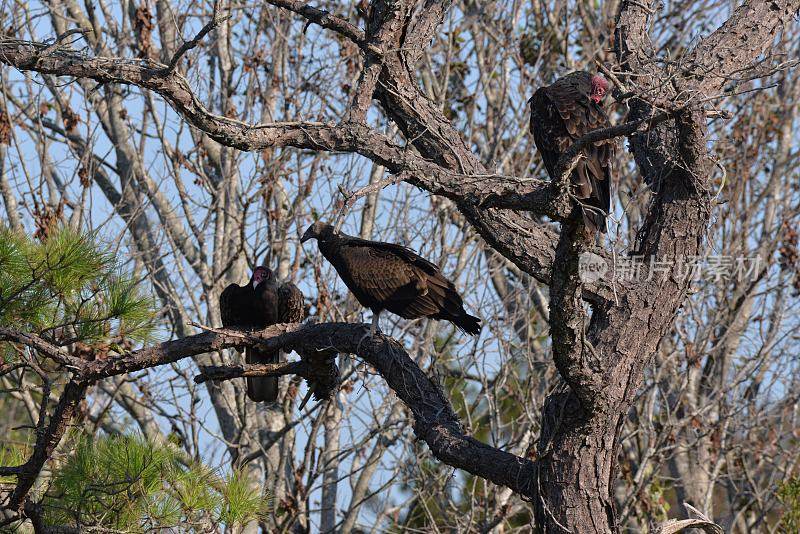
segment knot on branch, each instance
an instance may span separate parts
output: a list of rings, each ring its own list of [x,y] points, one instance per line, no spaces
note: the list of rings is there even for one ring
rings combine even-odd
[[[320,401],[329,399],[337,389],[340,383],[340,376],[338,367],[335,362],[337,353],[329,351],[325,351],[309,357],[308,355],[300,355],[307,367],[307,373],[303,377],[308,383],[309,388],[315,400]]]

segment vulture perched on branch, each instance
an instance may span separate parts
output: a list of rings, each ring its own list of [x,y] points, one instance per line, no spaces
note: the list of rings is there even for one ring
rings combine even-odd
[[[255,267],[248,285],[231,284],[220,294],[219,305],[223,326],[253,329],[262,329],[274,324],[301,322],[304,317],[303,293],[293,284],[288,282],[284,283],[279,282],[271,270],[264,266]],[[278,390],[278,377],[247,377],[247,394],[250,399],[257,402],[273,402],[277,400]],[[251,364],[278,363],[280,351],[265,351],[248,346],[245,350],[246,363]]]
[[[551,85],[538,89],[529,101],[531,110],[530,129],[551,180],[558,180],[556,168],[560,157],[577,139],[594,130],[609,127],[610,123],[601,103],[609,85],[603,77],[579,70],[557,80]],[[610,184],[612,177],[612,161],[616,150],[613,138],[594,143],[583,149],[580,159],[570,177],[573,193],[580,203],[585,227],[594,233],[606,231],[606,217],[610,210]]]
[[[365,240],[336,232],[331,225],[318,221],[309,227],[302,237],[301,242],[317,238],[319,250],[333,266],[360,304],[372,310],[373,316],[370,335],[374,335],[381,311],[386,310],[407,319],[426,317],[450,321],[461,330],[473,335],[480,332],[480,319],[467,313],[453,283],[444,277],[437,266],[405,247],[395,244]]]

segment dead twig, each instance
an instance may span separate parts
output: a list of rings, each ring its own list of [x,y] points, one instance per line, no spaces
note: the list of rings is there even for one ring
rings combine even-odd
[[[201,373],[194,377],[194,381],[199,384],[209,381],[221,381],[245,377],[260,377],[281,376],[291,374],[295,374],[303,376],[308,373],[308,365],[302,361],[297,362],[289,362],[269,364],[253,364],[230,366],[204,366],[200,367]]]
[[[180,59],[190,50],[196,47],[205,36],[221,24],[231,18],[229,14],[221,17],[215,14],[214,18],[201,29],[193,39],[184,42],[181,46],[175,53],[166,67],[161,70],[161,73],[166,74],[170,74],[175,70]]]

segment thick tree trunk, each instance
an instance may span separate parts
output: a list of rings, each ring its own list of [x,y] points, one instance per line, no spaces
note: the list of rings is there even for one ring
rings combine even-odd
[[[537,529],[543,532],[617,533],[614,507],[613,484],[615,478],[618,430],[621,418],[612,414],[587,417],[574,393],[564,387],[547,399],[543,412],[543,425],[537,460],[537,481],[539,496],[533,502]]]

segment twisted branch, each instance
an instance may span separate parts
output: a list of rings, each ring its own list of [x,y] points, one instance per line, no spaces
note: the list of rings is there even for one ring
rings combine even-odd
[[[168,364],[199,354],[236,346],[257,346],[263,350],[295,351],[303,357],[302,361],[278,364],[214,367],[204,367],[195,381],[220,380],[250,376],[277,376],[287,374],[298,374],[313,382],[315,395],[320,399],[332,382],[331,353],[354,354],[373,367],[414,416],[414,431],[419,438],[427,443],[433,455],[449,465],[459,468],[530,497],[534,492],[533,484],[534,462],[480,442],[467,434],[442,390],[411,358],[400,342],[380,334],[365,338],[369,325],[344,323],[322,323],[313,325],[289,324],[274,325],[259,331],[216,329],[100,360],[83,361],[72,370],[73,376],[48,423],[46,431],[42,432],[32,457],[22,466],[0,467],[0,474],[18,475],[17,486],[6,506],[18,510],[45,463],[60,440],[88,386],[100,379]],[[5,332],[0,339],[9,339],[36,349],[36,337],[26,334]]]

